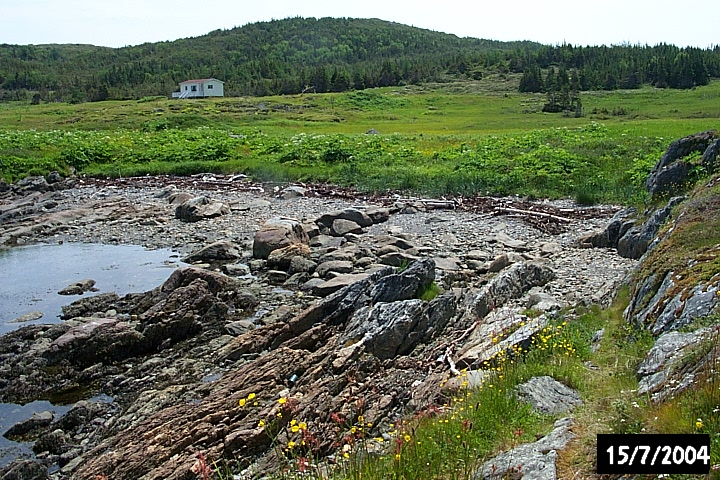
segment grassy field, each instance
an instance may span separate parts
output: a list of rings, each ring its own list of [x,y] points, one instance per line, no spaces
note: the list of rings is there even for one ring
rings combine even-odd
[[[578,118],[541,112],[544,95],[515,93],[513,78],[381,89],[335,94],[191,100],[180,101],[161,98],[79,104],[0,104],[0,175],[9,181],[55,169],[95,175],[122,176],[165,173],[242,172],[261,180],[336,182],[367,190],[412,190],[438,194],[515,194],[532,197],[572,197],[590,204],[595,201],[634,202],[641,193],[641,180],[670,141],[701,130],[716,129],[720,123],[720,82],[688,91],[648,89],[583,93],[584,117]],[[365,135],[372,128],[380,135]]]

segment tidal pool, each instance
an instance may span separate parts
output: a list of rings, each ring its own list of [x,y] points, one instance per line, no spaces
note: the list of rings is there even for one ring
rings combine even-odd
[[[140,246],[130,245],[109,245],[78,243],[44,244],[16,247],[0,251],[0,335],[29,324],[58,323],[61,307],[83,297],[78,295],[63,296],[56,293],[72,283],[85,279],[93,279],[98,292],[86,292],[83,296],[115,291],[118,295],[149,290],[163,283],[179,264],[178,255],[169,249],[148,250]],[[21,323],[12,322],[19,317],[35,311],[42,312],[43,316],[39,319]]]

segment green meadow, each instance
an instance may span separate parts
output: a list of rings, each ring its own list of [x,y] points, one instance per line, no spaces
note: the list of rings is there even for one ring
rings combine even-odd
[[[188,100],[170,100],[158,96],[135,101],[111,101],[77,104],[0,104],[0,175],[7,181],[51,171],[116,177],[152,174],[245,173],[260,181],[332,182],[370,191],[402,190],[437,194],[515,194],[527,197],[571,197],[583,203],[606,202],[632,203],[642,196],[643,178],[670,141],[695,132],[717,128],[720,121],[720,82],[689,90],[644,88],[636,90],[582,93],[583,116],[542,113],[545,95],[516,93],[516,77],[499,77],[476,81],[376,89],[346,93]]]

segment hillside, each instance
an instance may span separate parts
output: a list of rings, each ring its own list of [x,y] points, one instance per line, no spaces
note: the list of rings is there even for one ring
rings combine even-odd
[[[501,42],[459,37],[375,19],[292,18],[283,20],[256,23],[228,30],[218,30],[199,37],[115,49],[80,45],[0,46],[0,83],[5,91],[4,99],[13,98],[12,92],[44,90],[55,92],[56,97],[78,100],[166,95],[177,87],[177,83],[188,78],[217,77],[227,82],[226,95],[241,94],[296,93],[311,85],[319,92],[345,90],[431,80],[448,71],[466,72],[471,64],[496,63],[502,58],[495,53],[520,48],[533,50],[541,45],[529,42]]]
[[[665,88],[689,88],[707,84],[710,78],[720,77],[720,49],[680,48],[672,45],[591,47],[567,45],[544,46],[530,41],[504,42],[455,36],[377,19],[290,18],[250,24],[228,30],[216,30],[203,36],[115,49],[88,45],[0,45],[0,100],[84,102],[111,99],[138,99],[146,96],[167,95],[176,89],[179,82],[191,78],[215,77],[226,81],[226,96],[337,92],[453,79],[476,80],[491,72],[524,74],[523,91],[574,90],[612,90],[620,88],[637,88],[644,84]]]

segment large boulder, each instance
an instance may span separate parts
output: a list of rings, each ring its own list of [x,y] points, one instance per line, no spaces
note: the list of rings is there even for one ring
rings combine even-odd
[[[241,258],[242,254],[240,250],[232,243],[227,241],[217,241],[183,258],[182,261],[186,263],[191,263],[200,261],[205,262],[229,261]]]
[[[272,251],[294,244],[309,244],[309,238],[301,223],[295,220],[284,218],[274,218],[267,221],[255,235],[253,245],[253,257],[260,259],[267,259]]]
[[[230,207],[221,202],[214,201],[205,196],[195,197],[185,201],[176,207],[175,214],[176,218],[186,222],[196,222],[205,219],[213,218],[230,213]]]
[[[717,141],[718,133],[711,131],[707,131],[688,136],[671,143],[664,154],[653,168],[646,181],[646,188],[651,195],[662,194],[673,195],[682,190],[687,182],[691,166],[682,159],[695,152],[703,154]],[[712,150],[708,154],[707,165],[714,164],[714,158],[710,160]]]

